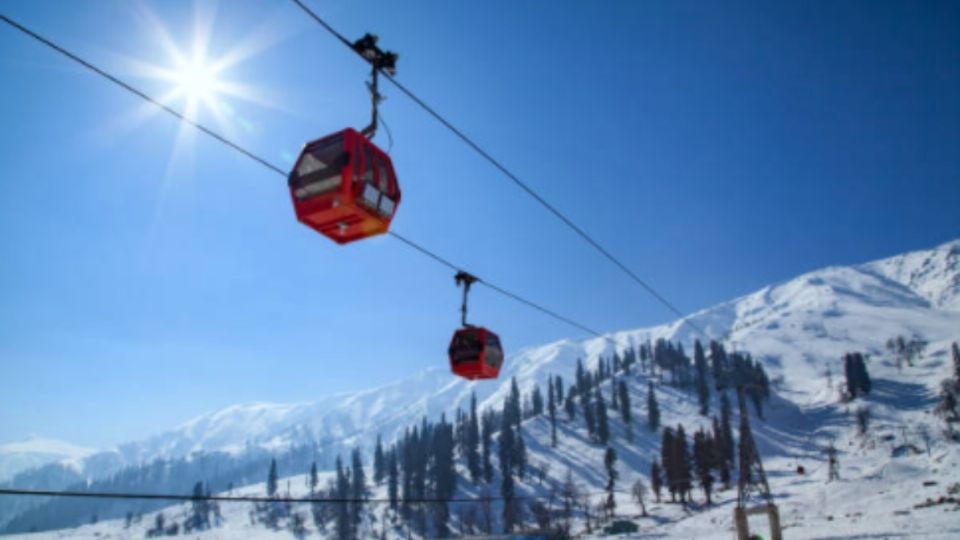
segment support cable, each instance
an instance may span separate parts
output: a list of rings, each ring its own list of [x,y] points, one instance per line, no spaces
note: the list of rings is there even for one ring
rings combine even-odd
[[[709,341],[709,336],[663,295],[629,268],[617,257],[572,220],[509,169],[491,154],[389,73],[383,72],[383,76],[421,108],[494,167],[598,252],[677,317]],[[357,52],[352,43],[310,8],[301,0],[290,0],[306,14],[342,43],[355,52]],[[369,60],[360,55],[365,61]]]
[[[52,49],[125,90],[168,113],[263,166],[285,178],[288,173],[276,165],[257,155],[202,124],[187,117],[175,109],[163,103],[142,91],[57,44],[18,23],[5,15],[0,14],[0,20],[28,36]],[[478,282],[505,296],[536,310],[559,321],[597,337],[611,339],[597,331],[535,303],[490,282],[477,278]],[[462,268],[414,241],[393,231],[389,231],[388,234],[414,250],[455,271],[462,271]]]

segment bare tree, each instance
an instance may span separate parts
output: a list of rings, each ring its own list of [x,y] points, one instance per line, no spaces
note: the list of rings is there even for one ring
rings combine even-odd
[[[860,434],[863,435],[867,433],[869,427],[870,417],[870,408],[865,406],[860,406],[856,411],[856,419]]]
[[[644,498],[648,490],[642,480],[638,478],[634,483],[632,487],[632,494],[637,503],[641,506],[642,516],[645,517],[649,517],[645,505]]]

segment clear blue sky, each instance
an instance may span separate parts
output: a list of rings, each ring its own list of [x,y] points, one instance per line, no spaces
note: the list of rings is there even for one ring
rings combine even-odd
[[[820,266],[859,262],[939,243],[960,235],[960,8],[957,2],[363,2],[310,2],[347,36],[378,32],[385,47],[400,51],[399,78],[530,183],[685,311],[700,309]],[[459,294],[450,272],[388,237],[340,247],[295,222],[284,180],[4,26],[0,30],[0,377],[0,442],[38,434],[98,447],[148,435],[209,410],[244,401],[298,401],[386,382],[445,362],[445,347],[458,319]],[[172,66],[153,16],[177,47],[189,52],[200,20],[212,20],[208,57],[217,58],[239,50],[251,53],[219,75],[256,93],[257,100],[222,95],[219,121],[208,107],[197,118],[229,133],[257,153],[287,168],[303,141],[368,120],[364,64],[291,5],[273,0],[192,4],[184,1],[137,3],[7,0],[0,10],[158,96],[173,85],[146,76],[142,65]],[[654,325],[673,317],[397,91],[387,86],[383,112],[394,136],[392,154],[405,194],[393,227],[481,276],[602,331]],[[509,350],[582,334],[480,287],[473,296],[473,320],[497,329]]]

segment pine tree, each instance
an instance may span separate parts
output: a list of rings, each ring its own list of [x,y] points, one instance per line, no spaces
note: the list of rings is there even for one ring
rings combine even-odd
[[[336,532],[338,540],[345,540],[353,538],[349,508],[347,504],[339,504],[337,507]],[[336,460],[336,498],[345,499],[349,498],[349,480],[346,473],[343,469],[342,463],[339,454]]]
[[[722,446],[723,456],[732,470],[736,465],[734,450],[734,441],[731,416],[732,416],[732,410],[730,401],[726,391],[721,392],[721,413],[720,422],[723,438],[721,445]]]
[[[580,398],[588,434],[592,440],[596,438],[596,421],[594,413],[594,409],[590,397],[590,391],[588,390],[581,394],[579,394]]]
[[[522,433],[522,430],[517,429],[514,437],[515,447],[513,461],[518,478],[524,479],[526,476],[528,461],[525,443]]]
[[[696,340],[694,346],[694,361],[696,376],[696,384],[699,404],[700,406],[700,414],[706,417],[709,413],[710,395],[707,371],[707,362],[704,350],[699,340]]]
[[[398,506],[399,484],[399,476],[396,447],[395,447],[388,452],[386,459],[388,497],[390,506],[395,512]]]
[[[616,506],[614,495],[615,485],[618,475],[616,468],[617,455],[615,451],[612,447],[607,447],[604,459],[604,464],[607,471],[607,482],[606,486],[607,496],[607,500],[605,505],[608,515],[612,515]]]
[[[620,410],[619,401],[618,388],[619,386],[616,377],[613,377],[611,383],[610,387],[611,395],[610,408],[616,410]]]
[[[711,369],[715,385],[721,388],[725,387],[727,383],[726,379],[727,369],[727,356],[723,345],[715,341],[711,340],[709,345],[710,353]]]
[[[470,413],[467,422],[465,437],[465,451],[467,462],[467,467],[472,481],[475,483],[479,481],[482,475],[482,469],[480,457],[478,450],[480,440],[479,419],[478,421],[476,394],[472,392],[471,396]]]
[[[503,500],[503,510],[504,532],[510,533],[516,524],[517,514],[514,502],[513,455],[515,445],[513,429],[509,419],[505,415],[500,431],[498,442],[500,469],[502,478],[501,487],[501,496]]]
[[[609,440],[610,431],[606,404],[599,386],[596,386],[596,411],[597,433],[597,437],[601,445],[606,445]]]
[[[278,480],[276,460],[272,458],[268,474],[267,485],[266,483],[267,496],[272,498],[276,495],[277,491],[277,484]]]
[[[534,387],[531,396],[532,410],[533,416],[538,416],[543,414],[544,408],[544,404],[542,395],[540,391],[539,385],[534,385]]]
[[[724,439],[724,435],[719,418],[715,414],[713,417],[713,432],[711,450],[713,467],[719,470],[720,480],[725,487],[729,487],[731,479],[729,462],[726,456],[726,443]]]
[[[682,424],[678,426],[674,441],[673,452],[673,463],[676,468],[677,490],[680,493],[682,502],[687,502],[689,493],[692,487],[692,474],[687,441]]]
[[[511,379],[511,390],[507,402],[504,407],[504,415],[506,415],[511,426],[518,427],[520,426],[522,418],[521,404],[522,402],[521,397],[516,380],[516,376]]]
[[[663,469],[663,479],[671,497],[671,503],[676,501],[677,488],[679,486],[677,466],[675,462],[675,435],[673,429],[668,426],[662,430],[661,449],[661,461]]]
[[[577,363],[575,375],[575,381],[576,389],[577,393],[582,395],[587,388],[585,371],[582,363],[582,359],[578,358]]]
[[[491,451],[493,427],[493,417],[492,413],[483,414],[482,421],[481,432],[482,464],[483,478],[486,483],[490,483],[493,479],[493,469],[491,461]]]
[[[659,462],[655,460],[651,465],[650,478],[651,486],[655,494],[657,503],[661,502],[661,490],[663,485],[662,472]]]
[[[205,497],[202,482],[195,482],[193,490],[193,497],[191,505],[191,514],[185,523],[185,527],[192,531],[197,531],[209,528],[209,504]]]
[[[564,402],[564,392],[563,379],[559,375],[555,377],[555,382],[554,386],[556,393],[556,401],[557,405]]]
[[[318,473],[316,461],[313,461],[309,472],[309,481],[310,493],[311,495],[315,494],[318,483]]]
[[[383,448],[380,434],[378,433],[375,447],[373,467],[374,469],[374,475],[373,479],[376,485],[380,485],[384,480],[386,473]]]
[[[573,396],[574,396],[574,392],[568,392],[567,396],[564,403],[565,410],[569,421],[572,421],[576,419],[576,407]]]
[[[624,380],[619,380],[618,389],[620,408],[620,413],[625,426],[625,430],[628,441],[633,441],[633,431],[631,405],[628,387]]]
[[[656,431],[660,425],[660,415],[658,403],[656,398],[653,384],[651,380],[648,384],[647,409],[647,424],[650,431]]]
[[[960,347],[957,342],[953,342],[951,346],[954,371],[954,378],[960,383]]]
[[[551,447],[555,448],[557,444],[556,417],[556,403],[554,382],[552,377],[548,377],[548,411],[551,427]]]
[[[448,523],[449,517],[449,511],[446,501],[452,497],[456,489],[457,476],[454,459],[454,439],[452,426],[441,416],[441,421],[436,427],[433,434],[431,467],[430,471],[431,483],[434,487],[433,497],[439,500],[434,509],[434,526],[438,537],[447,537],[449,533]]]
[[[714,463],[714,459],[713,450],[714,444],[711,438],[703,430],[699,430],[694,434],[693,445],[693,451],[694,467],[697,478],[704,492],[707,506],[712,504],[711,493],[714,479],[711,473]]]
[[[351,517],[354,531],[360,523],[362,514],[363,501],[367,496],[364,471],[359,448],[354,448],[351,455],[351,466],[352,474],[350,497],[354,499],[350,506]]]

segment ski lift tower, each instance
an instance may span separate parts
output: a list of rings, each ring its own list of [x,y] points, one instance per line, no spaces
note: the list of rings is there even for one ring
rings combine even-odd
[[[743,373],[729,373],[727,377],[730,381],[718,381],[717,388],[722,391],[732,386],[736,391],[740,418],[739,437],[739,461],[738,498],[734,513],[734,521],[738,540],[749,540],[750,536],[748,515],[767,515],[770,529],[771,540],[783,540],[779,511],[773,500],[759,453],[756,447],[749,424],[749,412],[746,405],[745,394],[746,389],[756,387],[756,383]],[[760,498],[759,504],[753,504],[752,499]]]

